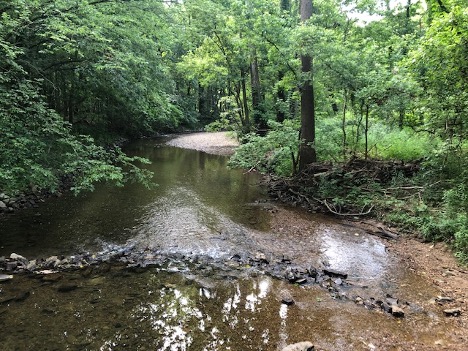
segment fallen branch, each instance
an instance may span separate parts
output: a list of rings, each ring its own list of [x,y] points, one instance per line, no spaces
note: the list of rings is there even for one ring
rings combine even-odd
[[[344,213],[338,212],[335,210],[331,209],[329,204],[328,204],[326,200],[324,200],[323,203],[327,208],[330,212],[336,215],[343,216],[362,216],[370,214],[370,213],[374,207],[373,204],[366,212],[354,213]]]

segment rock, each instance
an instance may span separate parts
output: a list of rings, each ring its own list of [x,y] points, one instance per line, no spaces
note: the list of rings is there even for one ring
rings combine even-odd
[[[325,274],[331,277],[335,277],[345,279],[347,279],[348,275],[347,273],[342,272],[330,269],[326,268],[328,269],[323,269],[324,274]]]
[[[289,306],[294,304],[295,302],[291,293],[287,290],[281,290],[280,294],[281,302],[282,303]]]
[[[405,314],[403,309],[396,305],[392,305],[391,308],[391,314],[395,317],[401,318],[404,317]]]
[[[46,275],[55,273],[58,271],[48,270],[42,270],[35,273],[37,274],[41,274]]]
[[[230,259],[238,262],[241,261],[242,257],[238,254],[234,254]]]
[[[25,257],[15,253],[13,253],[10,255],[10,259],[18,261],[27,262],[28,262],[28,258],[27,260]]]
[[[391,297],[393,296],[388,295],[387,294],[386,302],[391,306],[398,305],[398,299],[396,298]]]
[[[304,341],[306,342],[301,342],[293,344],[288,345],[281,350],[283,351],[312,351],[315,349],[312,343],[308,341]]]
[[[269,262],[269,260],[267,259],[265,254],[260,252],[257,252],[255,255],[255,256],[254,260],[261,263],[265,263],[268,264]]]
[[[11,271],[15,270],[18,266],[18,262],[14,261],[9,261],[11,262],[6,262],[6,268],[5,266],[6,271]]]
[[[45,266],[50,267],[56,267],[60,265],[60,259],[56,256],[52,256],[48,258],[47,258],[45,262]]]
[[[363,299],[362,298],[358,296],[357,298],[356,296],[355,303],[359,305],[363,305],[364,303]]]
[[[452,298],[444,296],[439,296],[434,300],[436,301],[440,304],[443,304],[448,302],[452,302],[453,300]]]
[[[302,285],[307,283],[307,279],[305,278],[300,278],[298,279],[297,279],[293,282],[296,284]]]
[[[287,271],[284,276],[285,276],[285,277],[288,281],[293,282],[295,281],[295,276],[293,272],[289,271]]]
[[[461,309],[459,308],[454,308],[450,309],[446,309],[443,311],[446,316],[460,316],[461,312]]]
[[[343,282],[341,278],[338,278],[334,280],[334,284],[338,286],[342,285]]]
[[[382,309],[383,310],[387,313],[391,313],[392,312],[392,308],[388,303],[384,302],[382,302],[382,304],[380,306]]]
[[[13,275],[0,274],[0,282],[3,282],[8,281],[12,279],[13,279]]]
[[[5,210],[7,209],[7,205],[2,201],[0,201],[0,210]]]
[[[315,267],[311,266],[310,266],[307,271],[308,271],[309,276],[313,278],[316,278],[318,274],[317,269]]]
[[[34,271],[38,266],[37,265],[37,261],[35,260],[31,260],[26,266],[26,270],[30,271]]]

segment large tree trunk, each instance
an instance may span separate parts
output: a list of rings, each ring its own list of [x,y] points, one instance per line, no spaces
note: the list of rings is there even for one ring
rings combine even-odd
[[[302,72],[305,78],[305,80],[301,88],[301,135],[302,143],[300,148],[299,163],[299,169],[304,170],[308,164],[316,162],[316,155],[314,143],[315,141],[315,114],[313,80],[313,61],[311,55],[307,54],[303,54],[301,57],[301,62]],[[312,17],[312,0],[300,0],[300,7],[301,21],[305,22]]]

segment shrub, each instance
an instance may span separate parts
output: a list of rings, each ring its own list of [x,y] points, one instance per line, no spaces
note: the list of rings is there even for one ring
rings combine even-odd
[[[251,133],[244,136],[243,144],[239,147],[229,161],[229,166],[247,169],[256,169],[261,172],[266,173],[272,173],[283,176],[290,176],[294,171],[294,164],[299,144],[297,124],[290,120],[287,120],[281,123],[270,121],[268,126],[272,129],[264,137]]]

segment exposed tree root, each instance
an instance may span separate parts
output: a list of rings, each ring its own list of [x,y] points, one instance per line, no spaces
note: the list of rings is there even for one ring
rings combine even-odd
[[[409,179],[421,168],[418,162],[408,163],[389,161],[353,159],[343,164],[321,163],[313,163],[304,171],[289,179],[272,179],[268,180],[269,195],[285,203],[306,208],[311,211],[326,213],[358,222],[360,227],[372,234],[387,238],[396,238],[396,234],[379,224],[360,220],[360,218],[374,214],[377,204],[371,202],[376,193],[386,196],[402,192],[407,196],[417,194],[425,190],[421,186],[395,186],[391,182],[397,175]],[[359,197],[366,199],[362,202],[352,201]]]

